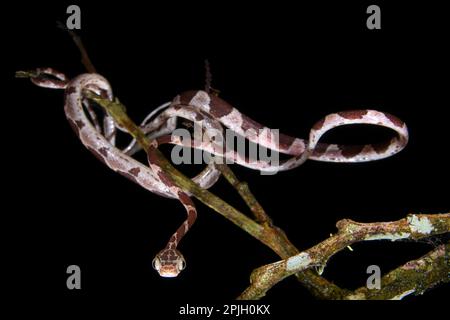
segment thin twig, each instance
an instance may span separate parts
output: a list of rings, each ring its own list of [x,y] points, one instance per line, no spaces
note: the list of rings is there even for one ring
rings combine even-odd
[[[68,32],[69,34],[72,38],[77,47],[80,52],[81,56],[81,61],[84,66],[89,73],[97,73],[97,72],[84,46],[80,36],[77,35],[74,31],[67,28],[64,24],[59,21],[57,21],[57,26],[61,29]]]
[[[217,168],[231,185],[236,189],[239,194],[243,199],[251,211],[254,215],[256,220],[259,224],[265,224],[272,225],[272,221],[266,213],[262,207],[251,192],[247,183],[239,181],[239,180],[229,167],[228,165],[215,163],[216,168]]]
[[[205,91],[208,93],[210,93],[211,89],[212,75],[211,73],[209,61],[206,58],[205,61]]]

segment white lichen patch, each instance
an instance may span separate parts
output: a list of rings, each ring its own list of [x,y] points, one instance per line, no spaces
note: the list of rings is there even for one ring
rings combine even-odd
[[[320,275],[322,275],[325,269],[326,265],[327,264],[321,264],[323,265],[315,266],[316,272]]]
[[[430,234],[434,229],[433,225],[431,223],[427,217],[418,218],[416,215],[412,215],[407,218],[407,220],[410,226],[411,231],[423,234]]]
[[[367,241],[374,240],[387,240],[396,241],[396,240],[409,238],[410,234],[411,233],[401,232],[399,233],[385,233],[373,235],[369,235],[364,238],[364,240],[369,240]]]
[[[390,300],[401,300],[405,297],[415,292],[415,289],[411,289],[411,290],[406,291],[402,293],[391,298]]]
[[[362,293],[356,293],[354,294],[349,295],[345,298],[348,300],[366,300],[366,296]]]
[[[294,256],[290,257],[287,261],[286,266],[286,270],[289,271],[303,267],[307,267],[312,260],[311,259],[309,255],[309,254],[304,252]]]

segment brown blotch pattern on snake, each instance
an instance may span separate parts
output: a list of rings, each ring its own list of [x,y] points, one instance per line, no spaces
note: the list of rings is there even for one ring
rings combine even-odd
[[[212,97],[212,102],[210,105],[209,113],[214,117],[219,118],[223,117],[229,114],[233,111],[233,107],[223,100],[217,97]]]
[[[384,114],[392,123],[398,127],[402,128],[404,124],[404,122],[395,116],[388,113],[384,113]]]
[[[204,116],[202,115],[198,112],[196,112],[195,119],[196,121],[200,121],[204,119]]]
[[[76,120],[75,122],[79,128],[81,130],[85,125],[85,123],[84,122],[80,120]]]
[[[135,167],[135,168],[130,169],[128,172],[134,176],[137,177],[140,171],[140,168],[139,167]]]
[[[341,153],[343,157],[347,158],[351,158],[359,154],[363,150],[365,146],[363,145],[338,145],[339,149],[341,149]]]
[[[170,179],[162,172],[158,172],[158,176],[161,182],[170,187],[174,185],[171,179]]]
[[[241,126],[244,132],[248,130],[249,129],[255,129],[259,130],[264,128],[265,127],[261,124],[251,119],[246,116],[244,116],[242,117],[243,121]]]
[[[106,158],[108,155],[108,149],[105,147],[100,148],[98,149],[99,153],[100,153]]]
[[[73,86],[69,86],[71,87],[67,87],[65,91],[65,94],[68,95],[69,95],[76,92],[78,90]]]
[[[199,91],[195,91],[191,90],[193,91],[187,91],[180,94],[179,99],[179,104],[187,105],[191,105],[191,102],[194,97],[195,97],[198,92]]]
[[[373,144],[370,146],[374,149],[376,153],[381,154],[379,153],[384,153],[389,147],[391,145],[391,141],[387,141],[387,142]]]
[[[313,127],[311,128],[314,130],[320,130],[323,126],[325,122],[325,118],[322,118],[322,119],[315,123]]]
[[[353,111],[348,111],[338,112],[337,114],[342,117],[344,118],[353,120],[354,119],[359,119],[363,118],[363,116],[367,114],[368,111],[366,110],[351,110]]]
[[[123,176],[127,178],[133,182],[137,183],[139,184],[135,176],[127,172],[119,170],[115,171],[117,172]]]
[[[313,151],[314,156],[318,157],[319,156],[323,155],[326,151],[328,147],[328,145],[326,144],[320,143],[318,144],[317,144]]]
[[[106,164],[106,162],[103,156],[97,152],[97,150],[89,146],[86,146],[87,149],[99,160],[103,163]]]

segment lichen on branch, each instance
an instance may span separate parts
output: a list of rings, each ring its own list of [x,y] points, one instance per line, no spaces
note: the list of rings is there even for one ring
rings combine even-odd
[[[257,268],[252,273],[250,279],[251,285],[240,295],[239,299],[258,299],[264,296],[269,289],[282,280],[291,275],[303,271],[312,267],[325,265],[329,258],[346,247],[356,242],[376,240],[389,240],[394,241],[401,239],[416,240],[431,236],[450,232],[450,213],[444,214],[412,214],[403,219],[392,222],[360,223],[347,219],[340,220],[336,225],[339,232],[309,249],[301,252],[298,254],[283,260]],[[411,279],[405,277],[403,287],[410,287]],[[442,267],[448,272],[449,268],[448,264]],[[366,297],[371,297],[370,293],[363,296]],[[341,298],[351,297],[350,294]],[[442,252],[448,247],[443,247]],[[362,289],[357,293],[363,293]],[[420,282],[415,284],[419,286]],[[362,294],[359,297],[363,298]]]

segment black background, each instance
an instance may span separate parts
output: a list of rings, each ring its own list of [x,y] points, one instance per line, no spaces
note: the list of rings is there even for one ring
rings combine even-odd
[[[448,75],[448,35],[443,8],[422,4],[393,5],[378,2],[382,11],[382,30],[366,29],[366,8],[371,3],[335,4],[318,2],[314,5],[281,3],[244,5],[234,2],[151,5],[135,2],[118,4],[81,2],[82,26],[80,33],[98,71],[110,81],[115,93],[127,107],[132,118],[139,121],[153,108],[185,90],[202,88],[204,84],[203,60],[208,57],[212,68],[214,87],[219,89],[223,98],[260,123],[297,137],[306,137],[312,125],[326,114],[347,109],[373,108],[392,113],[406,122],[410,131],[410,143],[404,151],[390,159],[364,164],[334,164],[309,161],[295,170],[268,177],[238,166],[231,167],[246,182],[274,221],[299,249],[306,249],[335,232],[335,223],[344,217],[364,222],[397,220],[409,213],[433,213],[448,212]],[[208,302],[227,301],[237,296],[248,285],[250,272],[256,267],[279,260],[272,251],[208,208],[198,202],[199,219],[179,247],[187,261],[187,267],[177,279],[162,279],[151,267],[151,261],[185,217],[180,203],[150,193],[111,171],[84,149],[68,125],[63,113],[63,92],[36,87],[25,80],[13,79],[7,95],[12,93],[7,123],[11,125],[6,142],[18,151],[8,157],[8,173],[16,174],[9,187],[17,197],[8,212],[13,235],[7,239],[14,256],[7,264],[20,274],[12,278],[19,294],[71,301],[96,301],[103,298],[143,298],[151,308],[157,308],[165,301],[176,306],[187,301]],[[68,3],[53,4],[17,4],[5,11],[6,40],[11,41],[3,50],[12,55],[7,60],[7,76],[12,79],[14,71],[45,66],[55,67],[71,77],[84,72],[77,50],[68,34],[56,28],[56,20],[65,21]],[[329,261],[324,276],[342,287],[354,289],[365,284],[367,265],[378,264],[384,273],[431,250],[442,238],[418,243],[400,242],[372,242],[353,245],[353,252],[344,249]],[[291,277],[274,287],[264,301],[310,301],[314,298]],[[388,133],[380,129],[346,128],[326,135],[325,140],[343,142],[375,142]],[[65,285],[67,265],[78,264],[82,271],[82,291],[68,291]],[[249,212],[231,187],[222,180],[211,190],[243,211]],[[435,300],[448,294],[448,288],[441,286],[413,300]],[[199,172],[201,166],[181,168],[187,173]]]

